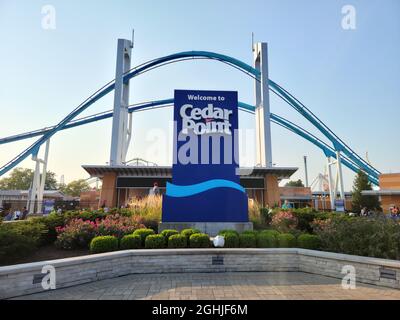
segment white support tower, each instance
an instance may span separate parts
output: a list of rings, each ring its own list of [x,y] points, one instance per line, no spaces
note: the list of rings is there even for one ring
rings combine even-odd
[[[338,190],[340,195],[340,199],[344,201],[345,204],[345,198],[344,185],[342,169],[341,160],[341,155],[340,151],[336,151],[336,160],[331,159],[331,157],[327,157],[328,177],[329,187],[331,207],[333,209],[335,209],[335,201],[337,197],[338,192]],[[332,166],[336,166],[336,172],[335,181],[333,184]]]
[[[42,213],[42,205],[45,186],[48,158],[49,154],[49,150],[50,140],[46,141],[44,158],[40,159],[37,155],[32,156],[32,160],[36,162],[35,170],[33,180],[31,186],[31,190],[30,188],[28,196],[27,209],[29,214],[38,213]],[[37,206],[34,205],[37,204]]]
[[[131,137],[132,129],[132,120],[131,115],[128,115],[129,99],[129,81],[124,83],[123,78],[124,74],[130,70],[131,66],[132,43],[130,40],[118,39],[116,70],[115,88],[112,131],[112,136],[110,158],[110,165],[120,165],[124,164]]]
[[[256,128],[256,164],[262,167],[272,167],[272,156],[271,133],[270,108],[268,65],[268,47],[267,43],[255,43],[253,47],[254,59],[254,67],[261,72],[260,81],[255,80],[255,84],[256,108],[255,112]]]
[[[335,201],[337,192],[336,191],[336,187],[333,186],[332,177],[331,158],[332,157],[327,157],[327,161],[328,177],[329,190],[330,198],[330,206],[332,210],[335,208]]]
[[[305,187],[309,187],[308,174],[307,156],[304,156],[304,167],[305,173],[304,171],[305,175]]]

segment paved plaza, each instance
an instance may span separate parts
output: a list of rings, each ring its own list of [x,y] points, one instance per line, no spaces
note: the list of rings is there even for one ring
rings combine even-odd
[[[104,280],[62,289],[24,296],[16,299],[33,299],[38,300],[47,299],[62,300],[66,299],[89,300],[110,300],[151,299],[156,300],[160,299],[181,300],[224,299],[233,300],[248,299],[252,300],[261,299],[285,300],[300,299],[400,299],[400,290],[386,288],[358,283],[356,289],[342,289],[341,280],[317,275],[298,272],[239,272],[237,273],[205,273],[163,274],[139,274]]]

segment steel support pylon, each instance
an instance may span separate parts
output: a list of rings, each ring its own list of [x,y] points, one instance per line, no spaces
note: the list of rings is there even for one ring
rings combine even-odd
[[[50,140],[46,141],[44,158],[40,159],[37,154],[32,156],[32,160],[36,162],[34,174],[33,179],[30,190],[29,190],[28,194],[27,209],[29,214],[38,213],[43,213],[42,208],[44,193],[46,177],[49,152]]]
[[[341,157],[341,152],[336,150],[336,159],[331,161],[331,157],[327,157],[328,178],[331,208],[332,210],[336,209],[335,201],[337,197],[339,191],[339,199],[343,200],[345,205],[345,199],[344,184],[342,168]],[[333,182],[332,166],[336,166],[336,171],[335,182]]]
[[[129,81],[124,83],[123,78],[125,73],[129,71],[131,67],[132,42],[130,40],[118,39],[116,74],[114,96],[113,122],[112,127],[112,134],[110,158],[110,165],[121,165],[125,163],[126,156],[132,132],[132,120],[131,116],[128,116],[129,98]]]
[[[255,92],[256,102],[255,106],[256,136],[256,165],[263,167],[272,167],[272,156],[271,133],[270,108],[268,65],[268,47],[267,43],[256,43],[253,48],[254,58],[254,66],[260,73],[260,81],[255,80]]]

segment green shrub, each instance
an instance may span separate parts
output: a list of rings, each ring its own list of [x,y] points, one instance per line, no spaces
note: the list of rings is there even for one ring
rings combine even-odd
[[[149,229],[153,229],[157,234],[158,230],[159,221],[157,220],[144,217],[143,219],[142,217],[142,223]]]
[[[187,246],[187,237],[181,234],[172,234],[168,239],[168,248],[186,248]]]
[[[113,236],[99,236],[94,238],[93,238],[91,242],[90,243],[90,249],[91,253],[100,253],[114,251],[118,250],[118,238]]]
[[[199,233],[194,233],[196,234],[192,234],[189,239],[189,246],[192,248],[208,248],[210,245],[210,240],[208,235],[207,234]]]
[[[145,240],[145,248],[148,249],[158,249],[165,248],[165,237],[159,234],[157,235],[148,235]]]
[[[79,211],[75,210],[70,210],[72,211],[67,211],[62,214],[63,218],[64,216],[65,223],[67,223],[72,220],[77,219],[81,219],[85,221],[90,221],[95,222],[96,220],[100,220],[111,214],[112,213],[106,213],[102,210],[83,210]]]
[[[101,220],[108,216],[109,215],[111,215],[111,213],[107,213],[101,210],[95,210],[91,211],[87,210],[89,211],[84,211],[80,212],[79,217],[80,218],[87,221],[92,221]]]
[[[321,244],[320,239],[318,236],[309,234],[303,234],[298,237],[297,242],[298,246],[301,248],[315,250],[319,249]]]
[[[127,235],[122,238],[120,242],[120,248],[124,250],[133,249],[137,249],[141,248],[141,237],[138,235],[130,234],[132,235]]]
[[[41,223],[46,226],[47,232],[47,234],[45,238],[44,243],[50,244],[55,242],[57,238],[57,228],[61,227],[65,225],[65,220],[64,215],[55,213],[51,213],[46,217],[33,218],[32,221],[37,221],[35,222]]]
[[[256,237],[254,234],[244,233],[243,235],[243,233],[239,235],[239,244],[241,248],[255,248],[257,245]]]
[[[257,247],[260,248],[276,248],[278,243],[277,238],[277,236],[273,233],[261,232],[263,233],[259,233],[257,237]]]
[[[256,236],[257,236],[258,232],[259,231],[251,230],[246,230],[241,233],[242,234],[250,234]]]
[[[239,246],[239,237],[237,234],[230,232],[228,232],[224,234],[223,235],[225,242],[224,247],[229,248],[238,248]]]
[[[3,224],[2,223],[1,228],[7,232],[13,232],[19,235],[26,236],[32,243],[36,247],[44,244],[48,231],[44,224],[36,220],[24,220],[26,221],[21,221]]]
[[[202,232],[201,231],[197,229],[193,228],[188,228],[190,229],[183,229],[181,232],[181,234],[185,236],[187,239],[188,242],[190,237],[190,236],[194,234],[198,234]]]
[[[239,236],[239,234],[236,230],[230,229],[222,229],[224,230],[220,230],[218,233],[218,235],[222,235],[223,236],[228,233],[229,233],[233,234],[232,233],[238,236]]]
[[[2,224],[0,228],[0,261],[3,263],[8,261],[14,258],[18,258],[26,256],[32,253],[36,248],[35,244],[32,239],[27,236],[19,234],[13,230],[6,230],[3,226],[8,224]]]
[[[282,248],[291,248],[296,246],[296,238],[292,234],[286,233],[282,233],[284,234],[280,234],[277,236],[279,247]]]
[[[141,244],[144,248],[145,244],[145,241],[147,237],[147,236],[156,234],[155,233],[154,230],[150,229],[138,229],[133,232],[133,235],[137,235],[141,237]]]
[[[259,232],[259,234],[263,234],[270,235],[276,237],[281,233],[276,230],[268,229],[267,230],[263,230]]]
[[[350,218],[340,215],[340,217],[334,218],[326,221],[325,225],[316,229],[316,234],[321,238],[321,249],[334,252],[371,257],[400,260],[400,224],[396,221],[390,219],[375,217],[376,218],[356,217]]]
[[[163,236],[164,236],[166,244],[168,243],[168,240],[170,236],[179,234],[180,233],[176,230],[170,229],[166,229],[161,232],[162,237]]]

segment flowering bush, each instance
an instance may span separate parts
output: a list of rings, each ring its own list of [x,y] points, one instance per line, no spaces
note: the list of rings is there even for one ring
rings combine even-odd
[[[279,211],[279,212],[275,214],[272,218],[272,220],[271,224],[273,228],[283,233],[291,231],[296,229],[298,222],[298,220],[291,212],[287,211]]]
[[[58,234],[57,239],[55,245],[61,248],[67,249],[71,249],[88,247],[90,242],[96,235],[97,230],[97,226],[95,222],[91,221],[85,221],[81,219],[74,219],[69,222],[65,227],[57,227],[56,230]]]
[[[110,235],[114,236],[118,238],[121,238],[126,235],[131,234],[137,229],[145,227],[141,222],[141,218],[136,216],[130,217],[121,216],[117,214],[118,215],[111,215],[106,217],[105,219],[96,221],[97,225],[97,235],[103,236]]]
[[[96,236],[114,236],[118,238],[121,238],[126,235],[133,233],[137,229],[145,227],[141,222],[140,217],[125,217],[117,214],[115,215],[109,215],[104,218],[93,221],[81,219],[74,219],[70,221],[63,227],[56,227],[57,235],[56,246],[64,249],[87,248],[91,240]]]

